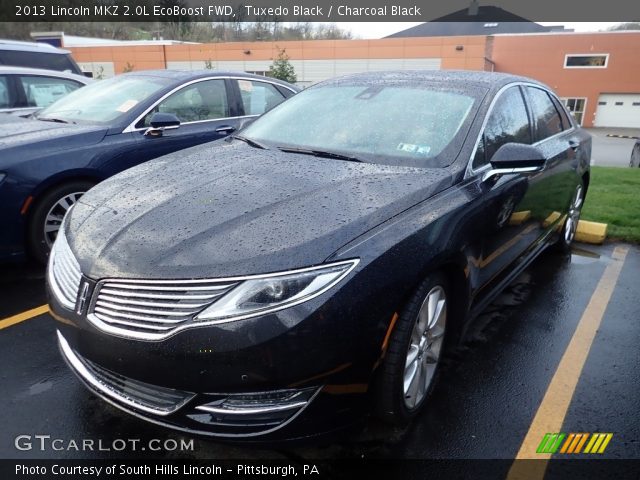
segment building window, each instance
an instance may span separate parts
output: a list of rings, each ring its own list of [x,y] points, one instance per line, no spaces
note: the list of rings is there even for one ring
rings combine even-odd
[[[609,54],[567,54],[565,57],[565,61],[564,68],[607,68]]]
[[[244,71],[247,73],[266,77],[270,76],[268,70],[261,70],[257,71]]]
[[[615,102],[615,106],[623,106],[623,102]]]
[[[632,106],[640,106],[640,102],[634,102],[633,101]]]
[[[572,114],[579,125],[582,125],[583,118],[586,107],[587,98],[581,97],[574,97],[572,98],[562,98],[561,100],[563,103]],[[600,101],[599,104],[603,104]]]

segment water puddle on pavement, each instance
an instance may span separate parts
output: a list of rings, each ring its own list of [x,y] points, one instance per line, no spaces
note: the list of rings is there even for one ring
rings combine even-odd
[[[589,250],[574,246],[571,250],[571,255],[570,262],[574,264],[589,264],[594,263],[600,260],[601,256],[598,254]]]

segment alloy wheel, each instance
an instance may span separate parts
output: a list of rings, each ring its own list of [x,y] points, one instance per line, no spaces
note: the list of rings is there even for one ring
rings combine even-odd
[[[567,245],[570,245],[574,240],[579,221],[584,198],[584,190],[582,185],[578,185],[570,205],[564,231],[564,238]]]
[[[427,393],[438,365],[443,344],[447,314],[446,294],[444,288],[438,285],[432,288],[426,296],[420,308],[411,336],[405,362],[403,390],[405,404],[408,409],[413,410],[419,406]]]
[[[65,215],[71,207],[86,192],[74,192],[68,194],[61,198],[51,207],[46,216],[43,227],[44,229],[44,238],[48,248],[51,248],[55,240]]]

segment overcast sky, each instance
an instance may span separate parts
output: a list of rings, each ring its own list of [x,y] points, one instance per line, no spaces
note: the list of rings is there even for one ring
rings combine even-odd
[[[351,31],[355,38],[369,39],[381,38],[396,32],[418,25],[423,22],[342,22],[337,24],[344,29]],[[553,25],[563,25],[567,28],[571,28],[577,31],[583,31],[588,32],[602,30],[617,23],[613,22],[538,22],[544,26]]]

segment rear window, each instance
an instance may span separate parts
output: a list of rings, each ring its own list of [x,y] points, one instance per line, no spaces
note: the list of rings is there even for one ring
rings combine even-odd
[[[60,71],[65,71],[73,73],[82,74],[81,70],[73,60],[69,54],[6,50],[0,50],[0,65],[16,66],[32,68],[37,68]]]

